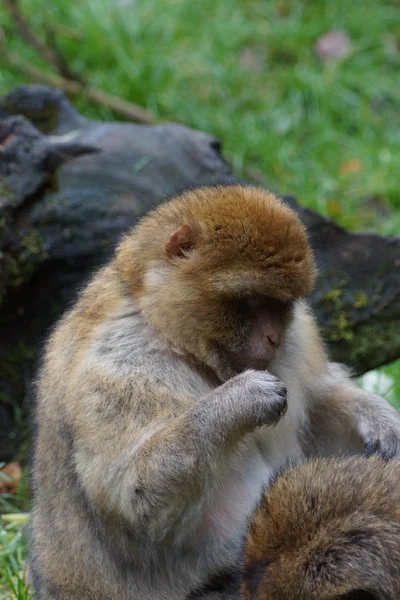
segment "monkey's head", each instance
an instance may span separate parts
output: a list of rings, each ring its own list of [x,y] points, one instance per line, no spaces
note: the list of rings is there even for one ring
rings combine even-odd
[[[372,458],[320,459],[286,472],[278,478],[263,498],[251,521],[246,539],[241,572],[241,600],[395,600],[400,598],[400,459],[385,462],[379,457]]]
[[[311,291],[314,279],[314,264],[305,229],[296,214],[271,193],[257,187],[231,186],[206,187],[184,193],[160,206],[146,217],[122,242],[117,255],[118,268],[147,320],[179,349],[189,353],[227,377],[248,367],[266,368],[280,346],[287,325],[291,318],[294,302]]]

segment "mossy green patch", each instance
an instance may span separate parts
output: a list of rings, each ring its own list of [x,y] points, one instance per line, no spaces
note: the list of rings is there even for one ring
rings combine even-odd
[[[15,288],[29,281],[36,268],[39,263],[47,258],[47,253],[40,232],[34,228],[27,228],[20,231],[17,235],[17,239],[13,239],[11,243],[7,244],[3,239],[3,244],[7,247],[7,251],[0,251],[0,305],[3,303],[10,288]],[[12,228],[13,224],[3,218],[3,228],[8,231]],[[4,238],[9,234],[5,233]]]
[[[324,310],[328,318],[327,325],[324,330],[325,339],[329,342],[348,341],[353,338],[352,326],[348,311],[343,299],[343,284],[341,283],[326,293],[323,299],[323,304]]]
[[[368,298],[367,294],[363,291],[360,290],[355,293],[354,300],[354,307],[357,308],[363,308],[367,306],[368,304]]]

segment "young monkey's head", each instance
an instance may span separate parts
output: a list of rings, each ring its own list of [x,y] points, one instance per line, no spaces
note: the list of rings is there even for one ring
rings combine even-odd
[[[271,193],[258,188],[236,185],[230,186],[205,187],[186,192],[163,204],[145,217],[120,245],[117,255],[118,268],[146,319],[175,347],[192,355],[212,368],[224,378],[246,368],[267,368],[282,341],[286,326],[290,320],[294,301],[311,291],[315,272],[313,258],[304,227],[295,213]]]
[[[374,455],[370,458],[361,457],[316,459],[282,474],[266,492],[250,521],[244,547],[240,572],[235,578],[241,588],[240,600],[396,600],[400,598],[400,459],[388,461]]]

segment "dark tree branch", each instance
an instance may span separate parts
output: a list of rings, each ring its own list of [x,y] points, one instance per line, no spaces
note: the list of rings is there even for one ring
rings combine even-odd
[[[125,118],[147,124],[153,124],[157,121],[155,115],[149,111],[133,103],[111,95],[97,88],[87,85],[82,76],[70,67],[58,47],[54,29],[49,27],[45,29],[47,44],[43,43],[33,31],[28,21],[22,14],[16,0],[5,0],[10,14],[23,39],[39,52],[48,63],[55,69],[58,74],[42,71],[28,64],[18,56],[7,49],[5,33],[0,29],[0,47],[6,60],[9,64],[25,74],[31,79],[60,88],[72,95],[84,94],[90,100],[96,103],[109,108]]]
[[[51,85],[67,92],[68,94],[76,96],[82,94],[95,103],[111,109],[123,117],[133,121],[148,124],[154,124],[157,118],[150,112],[130,102],[111,95],[97,88],[90,86],[85,86],[80,83],[49,72],[45,72],[27,64],[16,55],[6,51],[4,53],[9,64],[15,67],[33,80]]]
[[[27,19],[22,14],[18,4],[17,0],[5,0],[5,3],[14,22],[20,32],[23,39],[41,54],[45,60],[53,66],[60,75],[68,79],[74,80],[83,84],[84,82],[79,73],[78,73],[71,68],[55,44],[55,36],[49,32],[47,44],[43,43],[39,37],[34,33]]]

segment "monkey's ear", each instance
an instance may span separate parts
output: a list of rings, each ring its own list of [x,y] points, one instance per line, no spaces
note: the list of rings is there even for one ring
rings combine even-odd
[[[195,247],[195,231],[190,225],[186,224],[171,234],[168,240],[165,244],[165,252],[169,258],[174,258],[179,257],[183,258],[187,257],[187,253]]]

